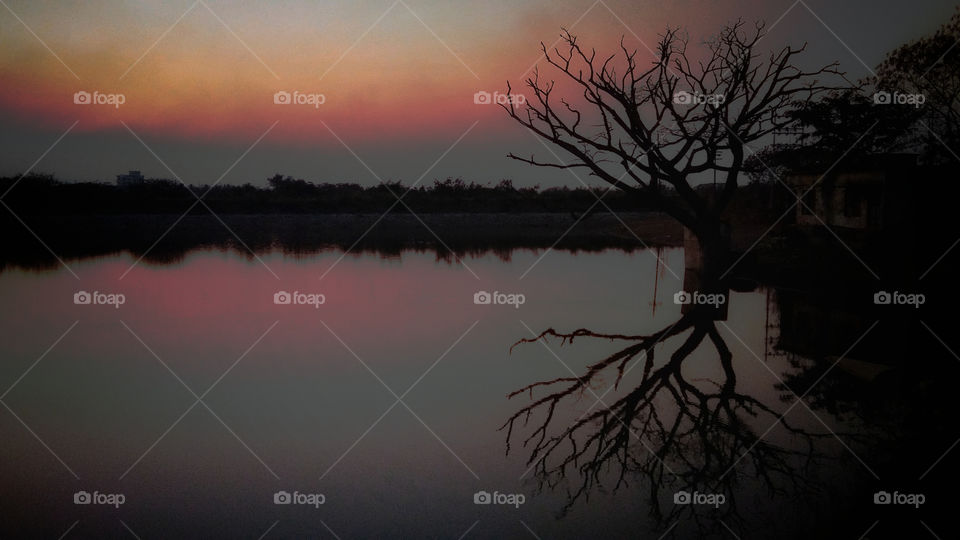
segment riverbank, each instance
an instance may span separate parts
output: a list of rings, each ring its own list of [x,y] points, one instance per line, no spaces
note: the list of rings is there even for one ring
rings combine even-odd
[[[436,251],[440,257],[458,253],[549,248],[572,251],[598,251],[611,248],[629,251],[649,247],[682,245],[682,227],[674,220],[658,212],[621,212],[616,215],[605,212],[582,217],[569,213],[490,213],[376,214],[268,214],[180,215],[170,214],[23,216],[25,226],[9,215],[0,222],[4,245],[0,265],[35,268],[50,267],[58,264],[51,251],[65,260],[104,255],[127,251],[150,262],[162,263],[177,261],[192,249],[221,248],[260,252],[274,250],[302,254],[332,249],[394,253],[412,249]]]

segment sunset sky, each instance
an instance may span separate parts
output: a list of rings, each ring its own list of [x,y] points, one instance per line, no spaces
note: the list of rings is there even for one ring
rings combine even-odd
[[[646,50],[667,25],[685,27],[694,41],[707,37],[732,18],[763,19],[774,28],[762,44],[771,47],[808,42],[811,64],[838,60],[851,78],[863,77],[893,47],[934,30],[953,12],[953,2],[925,0],[915,2],[708,0],[667,1],[573,0],[454,2],[415,0],[257,2],[172,0],[164,2],[0,0],[0,176],[22,173],[50,149],[34,169],[63,179],[108,180],[128,169],[141,169],[147,177],[172,177],[160,159],[187,183],[213,183],[253,146],[222,181],[226,183],[262,183],[275,172],[316,181],[376,182],[378,178],[413,182],[426,173],[423,183],[453,175],[480,182],[511,178],[521,185],[578,184],[568,173],[533,168],[505,158],[508,151],[550,157],[545,148],[495,106],[474,104],[475,91],[504,91],[508,79],[517,87],[539,59],[539,41],[554,43],[561,27],[568,27],[586,43],[608,52],[623,35],[628,46]],[[73,96],[79,91],[124,95],[123,105],[76,105]],[[324,94],[323,105],[273,103],[277,91]],[[152,156],[131,130],[157,155]]]

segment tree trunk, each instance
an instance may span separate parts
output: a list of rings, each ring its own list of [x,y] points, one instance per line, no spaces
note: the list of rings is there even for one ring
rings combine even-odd
[[[720,285],[721,278],[727,271],[729,267],[731,251],[731,235],[729,225],[717,219],[701,219],[694,230],[685,229],[684,238],[685,247],[689,243],[699,254],[687,263],[694,262],[702,282]]]
[[[694,297],[692,303],[683,305],[681,312],[686,313],[693,309],[702,312],[714,320],[726,320],[729,292],[729,288],[722,276],[728,271],[730,259],[730,240],[729,227],[717,221],[714,225],[702,225],[695,231],[684,227],[684,250],[685,268],[683,282],[683,290]],[[702,295],[722,295],[723,301],[720,305],[697,305],[697,299],[706,297]]]

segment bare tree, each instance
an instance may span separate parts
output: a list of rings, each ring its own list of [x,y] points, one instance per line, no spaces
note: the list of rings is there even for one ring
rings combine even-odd
[[[703,253],[701,275],[705,289],[724,288],[718,279],[730,248],[729,230],[724,224],[724,212],[736,192],[750,146],[797,121],[791,113],[840,88],[826,79],[849,86],[835,62],[811,71],[796,66],[804,48],[785,47],[766,56],[756,51],[765,30],[760,22],[751,28],[738,20],[706,43],[704,58],[698,61],[688,49],[688,38],[669,28],[659,41],[651,64],[643,66],[638,50],[629,50],[621,39],[619,52],[605,56],[584,48],[575,36],[564,30],[562,48],[541,47],[546,60],[579,95],[561,96],[555,80],[546,80],[538,69],[525,83],[532,93],[522,107],[512,98],[502,105],[509,116],[572,159],[566,162],[513,155],[509,157],[537,166],[581,170],[666,212],[695,234]],[[772,407],[738,390],[731,354],[715,326],[716,314],[696,307],[673,324],[648,335],[610,335],[583,329],[570,332],[548,331],[519,343],[554,337],[566,342],[585,337],[628,342],[626,347],[589,366],[582,375],[535,382],[510,394],[509,398],[528,394],[531,400],[504,423],[508,453],[518,437],[529,454],[528,462],[542,486],[555,487],[573,470],[579,478],[570,493],[570,505],[600,483],[603,473],[612,469],[618,486],[636,478],[647,479],[652,513],[661,516],[657,495],[668,482],[682,489],[707,483],[714,492],[731,494],[738,475],[731,469],[743,460],[770,490],[780,490],[783,480],[801,484],[809,479],[802,467],[813,459],[813,442],[830,434],[810,433],[785,421]],[[564,426],[557,414],[609,373],[618,386],[632,361],[642,373],[640,382],[613,402]],[[706,340],[712,344],[724,377],[719,381],[688,381],[682,371],[683,361]],[[788,432],[807,442],[800,451],[769,444],[751,426],[750,418],[782,423]],[[693,188],[697,178],[713,170],[723,177],[720,189],[711,193]],[[667,360],[656,361],[657,346],[669,340],[681,340]],[[673,506],[671,514],[687,508]],[[735,514],[733,503],[725,511]]]
[[[752,144],[796,121],[785,112],[815,100],[822,94],[839,88],[822,79],[844,80],[836,62],[808,71],[795,64],[805,48],[785,47],[765,57],[756,50],[765,30],[761,22],[750,28],[742,20],[724,27],[717,36],[706,42],[705,58],[697,61],[688,50],[688,38],[669,28],[657,44],[653,62],[646,67],[638,50],[627,48],[622,40],[619,52],[603,57],[583,47],[575,36],[564,30],[563,47],[550,50],[540,43],[546,61],[582,92],[582,99],[555,95],[555,81],[545,79],[537,69],[525,82],[533,94],[522,107],[513,99],[501,105],[513,119],[573,158],[567,163],[509,154],[513,158],[536,166],[585,170],[616,188],[652,201],[694,233],[704,250],[704,274],[720,273],[729,248],[729,235],[721,216],[737,190],[745,158]],[[692,183],[697,176],[714,170],[724,178],[719,193],[709,196],[695,190]],[[663,186],[670,185],[679,197],[669,196]]]

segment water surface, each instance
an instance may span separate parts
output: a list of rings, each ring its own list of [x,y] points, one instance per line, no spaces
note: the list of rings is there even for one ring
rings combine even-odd
[[[3,523],[4,536],[44,536],[97,537],[123,535],[127,527],[143,538],[299,536],[458,538],[469,530],[470,537],[633,537],[644,532],[657,535],[670,525],[648,518],[649,487],[640,479],[616,490],[595,490],[562,514],[569,495],[564,488],[539,489],[519,443],[506,455],[503,422],[530,398],[506,395],[535,381],[573,376],[622,345],[584,338],[562,346],[559,340],[510,346],[545,329],[572,330],[585,326],[606,333],[650,333],[681,317],[672,295],[681,289],[682,249],[590,253],[515,251],[509,261],[491,254],[450,262],[422,252],[388,258],[331,252],[297,258],[267,253],[258,260],[223,251],[195,251],[179,264],[153,266],[123,255],[69,262],[73,272],[7,270],[0,274],[0,295],[7,307],[0,320],[0,385],[7,410],[0,411],[0,428],[4,434],[0,470],[6,507],[15,509],[16,519]],[[719,327],[734,356],[739,390],[786,410],[774,385],[791,367],[785,354],[772,354],[777,316],[776,295],[766,289],[731,294],[728,319]],[[568,422],[613,400],[641,378],[631,367],[619,390],[609,390],[610,378],[556,413]],[[723,375],[715,354],[704,348],[693,353],[682,368],[689,379],[705,382]],[[122,507],[74,505],[74,492],[124,493]],[[324,494],[321,507],[273,504],[275,491]],[[524,494],[522,506],[474,505],[475,491]],[[524,294],[521,306],[474,304],[474,293],[481,291]],[[323,305],[277,305],[273,298],[278,291],[324,294]],[[80,291],[125,295],[122,306],[74,304],[74,294]],[[768,509],[752,523],[790,522],[764,494]],[[791,439],[775,428],[766,439],[789,446]],[[799,425],[820,426],[809,414],[792,413]],[[741,491],[746,501],[760,496],[747,481]],[[666,343],[657,352],[665,358],[677,344]],[[758,433],[772,424],[758,419]]]

